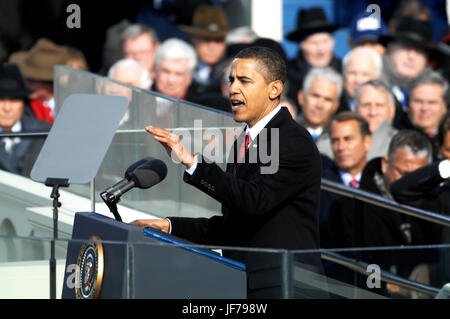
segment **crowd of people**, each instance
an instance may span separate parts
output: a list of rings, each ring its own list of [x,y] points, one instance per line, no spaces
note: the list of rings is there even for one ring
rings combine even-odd
[[[389,24],[366,13],[356,16],[350,27],[349,42],[351,49],[341,60],[335,54],[333,33],[340,27],[330,23],[323,9],[318,7],[299,9],[296,28],[286,35],[287,39],[298,44],[298,54],[290,60],[279,42],[258,36],[250,27],[230,28],[225,12],[221,6],[203,5],[196,8],[190,25],[181,25],[180,29],[188,35],[188,39],[172,38],[160,41],[154,28],[140,23],[122,22],[110,28],[104,47],[104,65],[98,73],[120,82],[231,113],[228,87],[230,66],[235,55],[244,48],[255,46],[269,47],[278,53],[287,65],[287,81],[279,104],[288,108],[292,117],[310,133],[322,157],[322,177],[353,188],[368,191],[388,199],[447,215],[450,211],[450,135],[448,54],[432,43],[433,34],[430,11],[418,0],[399,7]],[[75,48],[56,44],[42,37],[30,50],[11,53],[6,64],[0,67],[0,132],[21,132],[49,128],[54,121],[53,66],[63,64],[89,71],[83,52]],[[347,198],[327,191],[320,191],[320,248],[329,248],[417,245],[449,243],[447,229],[433,223]],[[28,176],[31,167],[29,153],[37,154],[41,143],[32,143],[32,139],[4,137],[0,149],[0,169]],[[431,257],[423,262],[431,265],[436,261]],[[406,267],[406,276],[414,270]]]

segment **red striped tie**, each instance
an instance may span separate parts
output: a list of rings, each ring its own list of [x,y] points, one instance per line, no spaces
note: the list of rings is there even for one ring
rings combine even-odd
[[[350,184],[350,186],[354,188],[358,188],[358,182],[355,178],[351,180],[349,184]]]
[[[244,161],[245,153],[248,149],[250,141],[249,133],[245,135],[245,140],[243,144],[241,146],[238,159],[237,166],[238,168],[241,162],[242,163]]]

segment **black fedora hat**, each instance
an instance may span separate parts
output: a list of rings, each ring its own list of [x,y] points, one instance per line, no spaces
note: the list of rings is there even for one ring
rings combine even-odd
[[[330,24],[327,18],[323,9],[319,7],[313,7],[306,9],[300,9],[297,16],[297,30],[293,31],[286,36],[288,40],[298,42],[302,40],[308,36],[315,33],[322,32],[328,32],[330,33],[336,31],[340,26]]]
[[[398,42],[402,43],[425,50],[428,54],[430,58],[435,58],[439,54],[437,49],[432,41],[432,26],[429,21],[419,20],[413,18],[408,16],[404,16],[399,19],[395,32],[392,34],[385,35],[380,37],[379,41],[385,46],[392,42]]]
[[[19,69],[15,64],[10,64],[8,65],[0,65],[0,97],[24,98],[28,97],[29,94],[33,92],[26,87],[23,79]]]

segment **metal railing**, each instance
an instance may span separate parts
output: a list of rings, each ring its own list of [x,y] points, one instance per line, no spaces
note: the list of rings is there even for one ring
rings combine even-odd
[[[450,217],[437,213],[424,210],[399,203],[393,200],[387,199],[381,196],[365,191],[348,187],[342,184],[338,183],[322,178],[321,189],[348,197],[357,199],[377,206],[393,210],[397,212],[415,217],[449,227],[450,225]]]
[[[388,199],[370,192],[351,188],[339,183],[333,182],[329,180],[322,178],[321,185],[321,189],[344,196],[360,200],[367,203],[414,217],[429,221],[438,224],[449,227],[450,225],[450,217],[437,213],[402,204],[390,199]],[[439,296],[440,289],[402,278],[382,270],[380,279],[385,282],[394,284],[404,288],[412,290],[435,297]],[[336,253],[328,252],[322,252],[321,257],[322,259],[334,262],[367,276],[366,268],[368,264],[363,262],[346,257]]]
[[[21,132],[9,133],[1,132],[0,135],[0,139],[6,137],[10,138],[19,137],[44,137],[48,136],[49,132],[50,131],[31,131],[29,132]]]
[[[383,270],[380,270],[380,280],[384,282],[393,284],[407,289],[412,290],[429,295],[435,297],[439,293],[440,289],[423,284],[400,277]],[[321,258],[328,261],[331,261],[359,273],[367,276],[367,268],[369,264],[364,262],[360,261],[347,257],[341,255],[336,253],[327,251],[321,253]]]

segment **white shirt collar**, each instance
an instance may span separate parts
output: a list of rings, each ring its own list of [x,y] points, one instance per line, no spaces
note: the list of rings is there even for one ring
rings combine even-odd
[[[13,147],[21,141],[20,137],[11,138],[9,137],[5,137],[1,140],[4,142],[4,146],[7,153],[11,154]],[[20,120],[13,125],[11,129],[11,133],[18,132],[20,132],[22,129],[22,125]]]
[[[315,129],[308,127],[306,127],[307,130],[311,135],[312,136],[316,138],[317,138],[321,135],[323,131],[323,127],[318,127],[320,128]]]
[[[22,125],[20,120],[18,121],[12,126],[11,131],[12,132],[21,132],[22,129]]]
[[[281,109],[281,105],[279,105],[260,120],[252,127],[251,128],[247,125],[245,130],[246,134],[250,134],[250,141],[254,141],[258,135],[268,123]]]
[[[339,173],[342,180],[345,186],[350,186],[350,182],[354,179],[356,179],[358,182],[359,185],[361,177],[361,172],[356,175],[357,176],[352,176],[350,173],[339,170]]]

